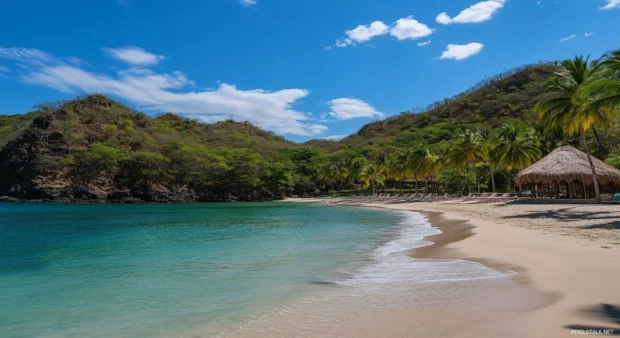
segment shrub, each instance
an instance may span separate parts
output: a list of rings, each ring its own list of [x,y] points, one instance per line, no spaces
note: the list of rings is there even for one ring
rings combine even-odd
[[[438,178],[442,191],[450,193],[464,193],[468,192],[469,187],[475,184],[475,173],[467,173],[457,169],[447,169],[440,171]]]

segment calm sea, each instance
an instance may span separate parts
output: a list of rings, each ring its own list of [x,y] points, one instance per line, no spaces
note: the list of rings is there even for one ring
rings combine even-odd
[[[397,254],[405,249],[424,245],[423,236],[439,233],[418,213],[290,203],[157,205],[0,204],[0,337],[132,337],[177,336],[182,332],[199,335],[213,328],[243,322],[244,318],[277,307],[300,295],[331,287],[374,289],[399,281],[430,282],[440,280],[495,277],[497,273],[489,269],[461,265],[438,269],[425,262],[410,267],[411,259]]]

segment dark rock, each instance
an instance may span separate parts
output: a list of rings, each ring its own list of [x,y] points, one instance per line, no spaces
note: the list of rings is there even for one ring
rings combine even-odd
[[[132,197],[131,196],[131,191],[128,189],[124,190],[117,190],[112,192],[107,195],[107,199],[110,200],[119,200]]]
[[[179,192],[175,192],[164,190],[160,190],[153,188],[135,188],[131,190],[131,196],[139,199],[149,203],[189,203],[197,201],[194,197],[186,193]]]
[[[141,204],[146,203],[145,201],[138,198],[132,197],[125,197],[127,198],[122,198],[120,201],[120,203],[129,204]]]
[[[102,200],[106,198],[105,194],[91,190],[85,187],[73,187],[69,190],[68,195],[69,193],[69,198],[72,198],[76,200]]]
[[[17,198],[8,196],[0,196],[0,202],[9,202],[16,203],[21,202],[21,200]]]
[[[28,199],[54,200],[66,195],[64,189],[45,187],[38,186],[34,186],[26,191]]]

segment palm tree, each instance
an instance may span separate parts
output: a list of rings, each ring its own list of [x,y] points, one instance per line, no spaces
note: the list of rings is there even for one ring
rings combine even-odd
[[[589,115],[597,115],[585,117],[587,123],[590,118],[592,123],[602,122],[604,124],[609,123],[613,123],[613,114],[620,112],[620,50],[605,55],[606,58],[600,63],[604,67],[602,78],[596,79],[591,83],[585,87],[581,94],[581,99],[585,101],[585,111],[595,111]],[[602,117],[597,116],[602,114]]]
[[[533,137],[535,137],[544,156],[548,155],[552,151],[559,146],[562,142],[557,140],[562,140],[563,136],[563,131],[561,127],[559,128],[551,129],[547,128],[543,122],[539,120],[532,127],[532,133]]]
[[[484,167],[488,167],[489,171],[492,188],[492,192],[495,193],[496,191],[496,187],[494,174],[499,162],[499,158],[500,154],[498,147],[499,141],[494,132],[487,126],[478,126],[477,131],[483,141],[484,150],[480,159],[483,161],[482,166]]]
[[[567,60],[561,63],[562,68],[551,77],[545,85],[544,90],[553,96],[537,104],[535,108],[546,127],[552,129],[561,128],[564,134],[570,136],[577,134],[581,134],[583,145],[589,161],[592,172],[593,182],[597,202],[601,202],[600,189],[596,172],[588,144],[586,134],[594,125],[610,125],[613,119],[613,114],[609,106],[614,101],[613,96],[603,94],[611,91],[609,86],[600,81],[606,81],[605,77],[611,75],[599,60],[590,61],[582,56],[577,56],[572,60]]]
[[[499,165],[499,157],[502,156],[498,146],[499,140],[495,137],[490,137],[485,140],[484,144],[486,156],[482,159],[484,166],[488,167],[491,183],[493,193],[496,193],[495,174],[496,170]]]
[[[613,73],[612,75],[619,79],[620,75],[620,50],[616,50],[616,51],[609,53],[605,55],[605,59],[603,62],[604,66],[608,68]]]
[[[361,178],[366,184],[371,186],[374,195],[376,185],[380,185],[384,183],[385,177],[380,171],[378,167],[374,164],[370,164],[365,166],[361,174]]]
[[[390,156],[388,160],[388,171],[394,180],[394,188],[396,188],[396,182],[399,181],[401,182],[401,191],[403,187],[403,181],[405,174],[405,169],[404,162],[401,161],[402,157],[401,153]]]
[[[509,171],[517,169],[519,170],[529,166],[542,157],[542,153],[539,147],[539,143],[533,130],[524,130],[516,126],[513,122],[505,122],[502,127],[499,136],[499,143],[497,147],[498,152],[492,155],[496,156],[499,163],[502,167]]]
[[[415,150],[409,150],[405,152],[399,154],[399,160],[401,163],[402,168],[403,178],[409,177],[413,177],[416,183],[416,192],[418,188],[418,177],[419,171],[418,164],[419,166],[420,153]]]
[[[375,158],[373,162],[377,167],[381,173],[385,176],[386,181],[390,179],[392,175],[391,171],[392,167],[391,168],[390,162],[391,156],[386,153],[381,153]],[[394,184],[395,186],[395,181]]]
[[[325,163],[320,162],[312,165],[310,169],[310,177],[315,184],[316,188],[321,189],[323,185],[323,176]]]
[[[466,129],[459,132],[454,140],[451,148],[448,153],[449,161],[458,167],[464,167],[468,173],[472,169],[474,169],[477,163],[485,159],[487,155],[487,148],[483,139],[479,132],[468,129]]]
[[[468,172],[480,159],[485,157],[486,153],[486,150],[484,146],[484,142],[481,136],[478,132],[468,129],[466,129],[459,132],[456,137],[455,141],[449,155],[452,162],[458,166],[464,166]]]
[[[334,172],[334,176],[335,182],[340,188],[348,182],[350,178],[350,173],[351,161],[349,157],[338,160],[336,163],[332,164],[332,169]]]
[[[618,153],[613,153],[608,156],[605,162],[610,165],[616,168],[620,169],[620,152],[616,152]]]
[[[322,186],[327,189],[333,191],[335,190],[335,186],[338,181],[341,174],[340,169],[338,165],[334,163],[328,163],[321,167],[321,171],[319,176],[319,180]]]
[[[348,181],[355,186],[355,184],[362,180],[362,176],[365,166],[366,168],[367,162],[366,158],[362,157],[356,157],[356,158],[352,160],[350,166],[348,170]]]
[[[416,152],[417,166],[417,170],[420,175],[426,178],[426,187],[428,191],[428,178],[432,179],[435,175],[436,176],[439,169],[439,158],[431,153],[428,148],[424,147]]]

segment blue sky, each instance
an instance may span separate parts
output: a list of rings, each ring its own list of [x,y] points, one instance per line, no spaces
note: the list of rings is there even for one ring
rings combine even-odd
[[[463,91],[483,79],[514,67],[544,60],[565,59],[581,53],[596,56],[620,47],[620,0],[364,0],[174,0],[80,0],[36,1],[0,0],[0,114],[27,113],[35,103],[73,98],[84,93],[101,92],[149,114],[170,111],[207,122],[225,119],[246,120],[296,141],[318,138],[337,138],[354,132],[370,121],[422,106]]]

